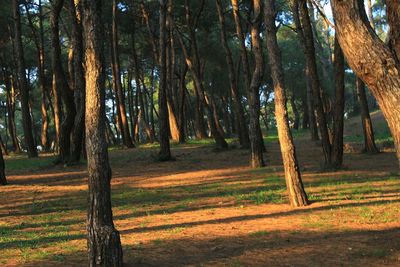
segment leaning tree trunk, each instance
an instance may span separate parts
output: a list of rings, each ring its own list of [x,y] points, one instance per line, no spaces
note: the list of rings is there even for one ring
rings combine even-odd
[[[376,147],[373,127],[370,115],[367,98],[365,89],[365,85],[363,81],[358,78],[356,78],[356,86],[361,114],[362,126],[363,130],[364,142],[364,151],[368,153],[378,153],[379,151],[377,147]]]
[[[163,161],[171,159],[170,145],[169,136],[169,123],[166,90],[167,92],[167,60],[166,56],[167,40],[167,29],[166,25],[167,17],[167,0],[160,0],[160,51],[160,58],[159,62],[160,66],[160,82],[158,98],[159,98],[159,124],[160,130],[159,136],[160,146],[159,159]]]
[[[111,201],[111,190],[110,186],[111,174],[111,170],[108,159],[107,142],[105,135],[105,86],[103,30],[103,24],[101,16],[101,0],[83,0],[83,22],[85,47],[86,77],[86,107],[85,114],[86,136],[86,145],[88,173],[89,177],[88,182],[89,188],[87,225],[88,239],[88,266],[123,266],[123,259],[122,250],[119,232],[114,228]]]
[[[259,118],[260,116],[260,97],[259,92],[264,68],[263,64],[263,56],[260,37],[260,31],[263,15],[262,4],[260,0],[253,0],[253,13],[251,29],[251,37],[252,47],[255,59],[255,66],[248,90],[249,109],[250,125],[249,130],[251,153],[250,162],[250,166],[254,168],[261,167],[265,165],[263,158],[263,142],[262,138]]]
[[[269,56],[269,62],[271,69],[271,75],[274,83],[275,103],[275,113],[277,124],[279,140],[284,166],[286,183],[290,202],[291,205],[295,207],[305,206],[309,203],[304,189],[298,164],[292,136],[289,127],[286,103],[287,102],[285,93],[281,55],[278,45],[276,34],[277,30],[275,22],[275,18],[276,14],[275,9],[275,0],[271,0],[266,2],[265,9],[265,23],[266,29],[267,45]],[[260,0],[254,2],[261,4]]]
[[[400,42],[400,35],[391,33],[391,47],[382,42],[372,29],[367,18],[364,7],[364,1],[358,0],[350,0],[346,1],[332,0],[332,7],[335,20],[338,39],[348,63],[358,77],[362,79],[368,87],[376,99],[387,121],[393,137],[396,148],[398,161],[400,166],[400,77],[400,66],[399,61],[400,49],[396,49],[396,40]],[[397,5],[392,6],[397,8],[397,13],[394,9],[388,10],[388,14],[397,14],[397,21],[398,21],[400,12]],[[395,32],[400,31],[400,29],[391,27]],[[395,0],[392,0],[387,3],[392,5]],[[394,25],[388,18],[389,23]]]
[[[332,152],[332,166],[335,168],[340,168],[343,163],[343,140],[344,118],[344,109],[345,101],[344,97],[345,83],[345,66],[343,53],[338,42],[337,38],[335,38],[334,53],[334,66],[335,88],[335,96],[333,120],[333,129]]]
[[[28,153],[28,157],[37,157],[38,155],[33,134],[33,127],[32,120],[29,107],[29,90],[28,81],[26,75],[25,63],[23,47],[22,41],[21,24],[20,18],[19,1],[17,0],[13,0],[14,31],[15,41],[15,48],[17,60],[18,76],[19,86],[21,97],[21,107],[22,121],[25,141],[27,148]]]

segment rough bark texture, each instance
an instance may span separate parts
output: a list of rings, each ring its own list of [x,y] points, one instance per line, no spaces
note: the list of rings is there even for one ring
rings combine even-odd
[[[307,196],[304,189],[298,164],[292,136],[289,127],[286,103],[287,102],[285,92],[281,56],[276,36],[277,30],[275,24],[275,0],[266,1],[265,10],[265,23],[266,29],[267,45],[269,56],[269,64],[271,68],[271,75],[274,83],[275,103],[275,113],[277,124],[279,140],[285,173],[285,177],[290,203],[292,206],[297,207],[304,206],[308,204]]]
[[[101,0],[82,0],[84,15],[83,19],[85,47],[86,77],[86,110],[85,114],[86,136],[87,165],[89,178],[88,183],[89,189],[87,223],[88,241],[88,266],[123,266],[123,258],[119,232],[114,228],[111,204],[111,190],[110,186],[111,174],[111,170],[108,159],[107,144],[105,133],[105,95],[103,45],[103,23],[101,20]]]
[[[307,69],[311,84],[312,94],[313,94],[314,108],[316,112],[316,118],[320,132],[321,136],[321,141],[323,150],[324,160],[325,167],[330,168],[332,163],[331,156],[331,145],[329,136],[329,132],[322,99],[321,96],[321,86],[318,75],[315,55],[315,48],[314,43],[313,32],[312,28],[306,0],[298,0],[299,6],[298,4],[299,9],[300,19],[302,27],[302,31],[304,35],[304,46],[306,61]]]
[[[38,156],[33,135],[33,127],[32,120],[29,107],[29,89],[28,82],[25,71],[25,62],[22,42],[21,23],[20,19],[19,0],[13,0],[14,31],[15,41],[15,47],[17,63],[18,73],[18,83],[21,96],[21,107],[22,121],[25,141],[28,153],[28,157],[36,157]]]
[[[265,165],[263,158],[263,142],[262,138],[259,118],[260,114],[260,99],[259,92],[264,68],[262,46],[261,48],[260,29],[263,16],[263,5],[261,0],[253,0],[253,15],[251,21],[251,40],[255,61],[255,65],[248,92],[250,123],[249,132],[251,151],[250,166],[254,168],[261,167]]]
[[[166,26],[167,16],[167,0],[159,0],[160,6],[160,50],[159,48],[160,54],[160,82],[158,98],[159,98],[159,138],[160,146],[159,159],[163,161],[171,159],[170,145],[169,136],[169,124],[168,111],[166,91],[167,91],[167,60],[166,56],[167,40],[167,30]]]
[[[76,114],[71,139],[71,149],[70,162],[74,163],[79,162],[82,154],[84,136],[85,120],[85,82],[83,64],[83,48],[82,35],[81,8],[78,0],[69,0],[69,8],[72,24],[72,30],[71,37],[72,47],[74,51],[73,56],[73,68],[74,72],[72,77],[73,81],[74,100],[76,109]]]
[[[112,37],[111,48],[112,56],[111,54],[112,61],[112,65],[113,85],[116,97],[118,120],[118,125],[119,125],[124,145],[129,148],[134,147],[130,134],[128,122],[127,117],[125,101],[125,97],[122,86],[121,78],[118,43],[118,35],[117,16],[117,12],[118,8],[116,0],[113,0],[112,5]]]
[[[242,148],[250,148],[250,143],[248,131],[248,127],[245,119],[243,107],[241,101],[241,96],[240,96],[237,84],[237,78],[235,73],[235,69],[233,61],[231,49],[229,47],[227,38],[226,34],[226,30],[224,12],[221,0],[216,0],[216,4],[218,13],[221,30],[221,39],[225,52],[226,60],[228,67],[229,80],[230,84],[231,93],[233,100],[233,110],[235,114],[236,120],[236,125],[238,133],[239,138],[239,142]]]
[[[337,38],[335,38],[334,51],[334,66],[335,88],[335,98],[333,116],[333,129],[332,152],[332,166],[335,168],[340,168],[343,163],[343,140],[344,118],[344,109],[345,101],[344,97],[345,83],[345,71],[344,58],[343,53],[338,42]]]
[[[359,101],[360,105],[362,128],[363,126],[364,146],[364,151],[368,153],[378,153],[379,151],[377,147],[376,147],[373,127],[370,115],[368,104],[364,82],[358,78],[356,78],[356,87]]]
[[[371,27],[366,16],[364,8],[364,2],[360,0],[352,0],[344,1],[334,0],[331,2],[336,25],[336,29],[339,41],[347,61],[358,77],[362,79],[371,91],[378,103],[387,121],[393,137],[400,165],[400,66],[395,54],[395,50],[393,50],[380,40]]]
[[[390,28],[389,31],[389,47],[395,52],[397,60],[400,60],[400,0],[386,0],[386,4],[387,8],[386,10],[388,23]]]

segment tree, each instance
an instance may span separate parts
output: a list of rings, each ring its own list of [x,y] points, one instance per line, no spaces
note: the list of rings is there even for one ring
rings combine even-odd
[[[275,19],[276,13],[274,0],[268,0],[265,5],[265,21],[267,44],[269,59],[269,64],[271,68],[271,75],[274,83],[275,113],[277,124],[279,140],[284,167],[286,183],[290,202],[292,206],[296,207],[308,205],[308,201],[306,193],[305,193],[297,160],[295,148],[289,127],[287,111],[286,105],[287,103],[283,73],[281,55],[276,36],[277,31]]]
[[[89,176],[88,183],[89,188],[87,224],[88,238],[88,266],[123,266],[123,256],[119,232],[114,228],[111,204],[111,190],[110,186],[111,174],[111,170],[108,159],[107,144],[105,134],[105,96],[104,49],[103,38],[104,36],[102,16],[101,12],[102,8],[102,0],[82,0],[83,8],[83,24],[85,47],[85,57],[86,71],[85,75],[86,83],[86,106],[85,114],[86,136],[87,167]]]
[[[360,105],[361,117],[363,131],[364,141],[364,151],[368,153],[378,153],[379,151],[377,147],[376,147],[373,127],[370,115],[367,98],[366,94],[365,85],[363,81],[357,77],[356,80],[356,87],[359,101]]]
[[[18,83],[21,96],[21,107],[22,119],[25,141],[27,148],[28,153],[28,157],[36,157],[38,156],[33,135],[32,119],[31,117],[29,105],[29,94],[28,81],[26,75],[25,63],[23,47],[22,42],[21,23],[19,5],[19,0],[13,0],[14,30],[15,47],[17,63],[18,73]]]
[[[159,43],[160,47],[160,56],[159,60],[160,68],[160,75],[159,98],[159,116],[160,146],[159,159],[163,161],[170,160],[171,158],[170,146],[169,137],[169,123],[166,90],[167,92],[167,62],[166,58],[167,40],[167,29],[166,25],[167,19],[167,0],[160,0],[160,39]]]
[[[331,4],[336,25],[336,29],[339,42],[348,63],[358,77],[364,81],[376,99],[387,121],[393,137],[400,166],[400,109],[398,108],[400,105],[400,66],[399,62],[400,52],[400,27],[395,27],[400,20],[400,13],[398,0],[390,0],[386,1],[389,26],[390,26],[389,45],[382,42],[372,29],[365,12],[364,1],[360,0],[350,0],[346,1],[332,0]]]
[[[254,168],[261,167],[265,165],[263,158],[263,143],[259,119],[260,113],[260,98],[259,91],[261,84],[262,77],[264,69],[262,46],[261,48],[260,30],[263,16],[263,6],[261,0],[253,0],[252,2],[253,6],[251,22],[251,40],[253,52],[255,59],[255,67],[248,88],[248,94],[250,121],[249,131],[251,151],[250,166]]]
[[[7,184],[7,179],[5,173],[5,165],[3,157],[3,151],[0,151],[0,185],[7,185],[8,183]]]
[[[117,14],[118,6],[116,0],[113,0],[112,5],[112,16],[111,47],[111,60],[113,80],[113,85],[114,89],[117,108],[117,116],[119,128],[120,128],[123,141],[123,143],[126,147],[130,148],[134,147],[130,134],[127,117],[125,101],[125,97],[122,86],[121,81],[121,76],[119,54],[118,33]]]
[[[233,105],[238,133],[239,137],[239,142],[242,148],[249,148],[250,142],[248,132],[248,127],[245,119],[243,107],[241,101],[241,96],[239,93],[237,82],[237,78],[235,73],[235,69],[233,61],[231,49],[230,50],[226,34],[226,30],[224,12],[221,0],[216,0],[216,3],[221,31],[221,41],[225,51],[226,57],[226,61],[228,66],[229,78],[231,93],[233,100]]]

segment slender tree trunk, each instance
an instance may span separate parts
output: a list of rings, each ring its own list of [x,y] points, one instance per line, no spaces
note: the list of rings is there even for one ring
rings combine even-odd
[[[1,150],[0,152],[0,185],[6,185],[8,184],[7,179],[5,173],[5,165],[3,157],[3,154]]]
[[[358,94],[359,104],[360,102],[361,118],[363,131],[364,141],[364,151],[368,153],[378,153],[379,151],[375,143],[374,132],[372,123],[369,110],[367,98],[365,88],[364,82],[360,79],[356,77],[356,86]]]
[[[358,0],[352,0],[344,1],[332,0],[332,8],[335,19],[339,42],[349,65],[354,71],[366,84],[376,99],[387,121],[393,137],[400,166],[400,109],[398,108],[400,105],[400,66],[399,61],[400,49],[396,49],[396,44],[400,44],[400,34],[400,29],[395,26],[399,19],[400,15],[399,4],[391,6],[397,0],[390,0],[387,2],[388,12],[387,10],[389,24],[394,32],[391,32],[390,38],[392,45],[389,46],[382,42],[372,30],[370,25],[367,19],[364,7],[364,1]],[[390,19],[394,17],[398,19]]]
[[[167,89],[167,60],[166,56],[167,42],[167,24],[166,26],[167,18],[167,0],[160,0],[160,43],[160,82],[158,98],[159,98],[159,132],[160,130],[159,138],[160,143],[159,160],[166,161],[171,159],[170,145],[169,138],[169,127],[168,114],[167,97],[166,93]]]
[[[295,97],[293,93],[290,97],[290,102],[294,116],[293,129],[297,130],[299,129],[300,119],[300,115],[295,102]]]
[[[118,114],[118,123],[120,127],[122,137],[124,146],[129,148],[133,148],[134,146],[130,136],[129,127],[126,112],[125,98],[122,86],[121,79],[120,63],[119,58],[118,39],[117,16],[117,12],[118,8],[117,4],[117,0],[113,0],[112,5],[112,43],[111,41],[112,62],[113,84],[114,90],[115,90]]]
[[[289,126],[286,104],[287,100],[286,99],[284,84],[282,63],[281,58],[281,53],[279,49],[276,35],[277,31],[275,20],[276,13],[274,0],[266,1],[265,10],[265,20],[267,41],[267,45],[269,56],[269,62],[271,69],[271,75],[274,83],[275,105],[275,113],[277,124],[279,140],[283,161],[285,173],[285,177],[290,203],[292,206],[297,207],[308,205],[308,200],[303,185],[297,160],[295,148]]]
[[[21,96],[21,107],[22,121],[25,141],[27,148],[29,158],[38,156],[33,135],[33,127],[31,115],[29,109],[29,88],[25,70],[25,63],[23,47],[22,42],[21,23],[20,19],[19,0],[13,0],[14,29],[15,41],[15,48],[17,60],[18,74],[19,87]]]
[[[10,78],[10,76],[8,73],[4,73],[5,84],[6,88],[7,102],[7,111],[8,117],[7,115],[8,125],[8,130],[11,138],[15,153],[20,153],[21,149],[17,136],[15,120],[15,103],[14,88],[13,83]]]
[[[71,35],[72,47],[74,51],[73,56],[73,65],[74,73],[73,71],[74,99],[76,110],[76,115],[72,132],[71,143],[71,151],[70,162],[74,163],[79,162],[82,154],[85,126],[85,81],[83,65],[83,50],[82,33],[81,10],[79,0],[69,0],[69,9],[72,22],[72,31]]]
[[[252,47],[255,59],[255,68],[251,80],[248,93],[250,120],[249,132],[251,147],[251,151],[250,166],[254,168],[261,167],[265,165],[263,158],[263,143],[259,119],[260,113],[260,98],[259,93],[264,67],[262,50],[260,36],[260,29],[263,16],[262,4],[261,0],[253,0],[253,14],[251,28],[251,37]]]
[[[332,150],[329,136],[329,132],[325,115],[324,108],[321,96],[321,87],[318,75],[316,62],[315,57],[315,50],[314,43],[313,32],[312,28],[306,0],[298,0],[299,5],[298,5],[300,17],[304,39],[304,47],[308,74],[310,78],[311,86],[316,114],[316,118],[320,132],[324,158],[324,163],[326,168],[330,168],[332,164],[331,151]]]
[[[64,115],[62,120],[61,127],[58,133],[58,144],[59,150],[57,162],[63,163],[69,160],[70,154],[70,146],[71,144],[70,139],[73,128],[76,112],[74,103],[73,92],[69,87],[62,65],[60,40],[59,31],[59,20],[64,1],[62,0],[57,0],[52,2],[52,9],[50,19],[51,28],[52,52],[53,83],[53,92],[56,100],[59,94],[62,99],[62,103],[64,107]],[[60,116],[62,104],[58,102],[57,107],[60,109],[57,111],[59,119]]]
[[[335,87],[335,100],[334,104],[333,125],[332,155],[332,164],[334,168],[340,168],[343,163],[343,138],[345,97],[344,99],[345,83],[345,65],[343,53],[337,40],[335,37],[334,54],[334,65]]]
[[[83,24],[85,45],[86,77],[86,109],[85,114],[86,136],[87,167],[89,177],[88,181],[89,189],[87,222],[88,242],[88,266],[123,266],[123,256],[119,232],[114,228],[111,201],[111,190],[110,186],[111,176],[111,170],[108,159],[107,144],[105,136],[105,102],[104,63],[103,24],[101,16],[101,0],[83,0]]]
[[[237,129],[238,129],[239,142],[242,148],[250,148],[250,143],[247,124],[245,120],[244,112],[243,107],[241,101],[241,97],[237,85],[237,78],[235,74],[235,69],[234,65],[231,51],[228,44],[226,33],[225,19],[221,0],[216,0],[216,4],[218,13],[221,30],[221,39],[225,52],[228,69],[230,85],[231,93],[233,99],[234,105],[234,109],[236,120]]]

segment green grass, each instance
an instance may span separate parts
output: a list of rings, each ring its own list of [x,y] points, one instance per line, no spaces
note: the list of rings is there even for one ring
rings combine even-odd
[[[47,168],[53,165],[54,165],[55,156],[41,156],[37,158],[29,158],[24,154],[20,154],[16,155],[10,155],[9,157],[5,157],[5,162],[6,170],[9,171],[34,171]]]

